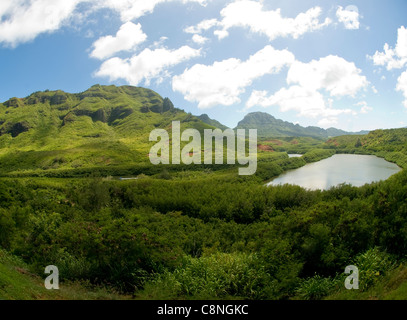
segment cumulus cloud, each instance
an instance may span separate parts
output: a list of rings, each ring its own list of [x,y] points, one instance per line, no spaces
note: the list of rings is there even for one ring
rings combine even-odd
[[[404,71],[398,79],[396,90],[402,92],[403,96],[404,94],[405,99],[403,103],[406,108],[407,108],[407,71]]]
[[[200,51],[186,46],[180,48],[175,50],[171,50],[164,48],[158,48],[153,50],[149,49],[145,49],[139,54],[127,59],[123,59],[115,57],[105,61],[95,75],[101,77],[108,77],[112,81],[120,79],[124,79],[131,85],[137,85],[144,81],[147,86],[152,79],[157,79],[159,82],[165,74],[166,69],[188,60],[192,58],[200,56]]]
[[[0,2],[0,16],[11,13],[13,8],[13,5],[15,5],[17,1],[15,0],[4,0]]]
[[[219,25],[219,22],[215,19],[207,19],[209,20],[204,20],[197,25],[195,26],[191,26],[184,29],[184,32],[189,33],[195,34],[199,34],[212,28],[215,26]]]
[[[247,103],[247,107],[259,106],[266,107],[275,105],[279,105],[282,112],[286,112],[292,110],[298,111],[300,116],[305,116],[316,117],[322,114],[320,112],[326,109],[324,98],[318,91],[311,91],[299,86],[293,86],[287,89],[283,88],[274,94],[269,96],[267,91],[260,91],[254,90],[251,95]]]
[[[197,44],[203,45],[204,44],[208,41],[209,41],[209,39],[200,35],[197,34],[193,35],[193,36],[192,40]]]
[[[118,12],[123,22],[128,22],[135,19],[152,12],[158,4],[166,2],[196,3],[204,6],[209,0],[0,0],[0,42],[12,47],[32,40],[42,33],[54,32],[72,20],[75,14],[78,18],[81,14],[75,10],[79,4],[88,4],[90,13],[91,12],[101,9],[109,9]]]
[[[0,42],[12,47],[14,47],[21,43],[33,40],[41,33],[53,32],[59,29],[63,24],[70,17],[81,0],[33,0],[29,1],[21,0],[2,0],[0,7]]]
[[[290,36],[295,39],[308,32],[318,30],[330,24],[332,21],[327,17],[323,23],[319,20],[322,10],[319,6],[310,9],[304,13],[300,13],[296,18],[286,18],[282,16],[280,9],[268,11],[264,9],[262,2],[247,0],[241,0],[228,4],[221,12],[222,19],[219,21],[213,20],[205,20],[195,27],[190,27],[185,30],[188,32],[194,32],[198,33],[203,30],[207,30],[213,27],[219,27],[214,33],[220,39],[227,37],[231,28],[236,27],[248,28],[251,32],[265,34],[271,40],[281,37],[286,37]]]
[[[255,106],[267,107],[274,106],[279,106],[282,112],[295,111],[301,116],[312,118],[322,118],[320,125],[323,126],[334,123],[339,115],[346,114],[351,114],[355,116],[356,112],[350,109],[335,109],[332,107],[333,101],[332,97],[353,96],[358,92],[369,84],[365,76],[360,75],[361,71],[354,64],[340,57],[334,56],[328,56],[319,60],[313,60],[308,63],[304,63],[296,61],[292,64],[288,72],[287,79],[287,84],[292,86],[288,88],[284,88],[273,94],[269,95],[267,91],[253,91],[246,104],[246,108],[251,108]],[[325,98],[324,93],[328,94],[331,98]]]
[[[244,61],[234,58],[216,62],[212,65],[206,65],[198,64],[189,69],[185,70],[183,74],[173,77],[173,90],[184,94],[185,99],[191,102],[198,102],[198,107],[202,109],[209,108],[219,105],[223,105],[228,106],[240,102],[240,95],[245,92],[246,87],[250,86],[254,80],[259,78],[267,74],[272,74],[279,73],[282,68],[289,65],[294,62],[295,58],[293,54],[286,50],[277,50],[269,45],[251,56],[248,60]]]
[[[390,45],[386,43],[384,46],[384,51],[382,52],[377,51],[374,55],[368,58],[372,59],[374,64],[378,66],[386,66],[387,70],[398,69],[403,68],[407,63],[407,30],[403,25],[398,29],[398,33],[397,42],[395,48],[390,47]]]
[[[124,51],[128,51],[134,49],[138,45],[142,43],[147,39],[147,35],[143,32],[140,24],[135,24],[131,22],[127,22],[121,26],[120,30],[117,32],[116,36],[106,36],[99,39],[93,44],[93,50],[90,55],[95,58],[103,60],[110,57],[119,52]]]
[[[335,117],[341,114],[353,114],[354,112],[350,109],[333,109],[331,105],[332,100],[325,101],[323,94],[317,91],[306,88],[297,85],[287,88],[283,88],[274,94],[269,96],[268,95],[267,91],[253,91],[253,92],[247,103],[247,107],[259,106],[266,107],[277,105],[279,106],[282,112],[297,111],[299,116],[311,118],[326,117]]]
[[[303,87],[312,90],[318,90],[323,89],[329,92],[331,96],[353,96],[360,90],[368,85],[366,77],[361,75],[361,70],[357,68],[353,62],[349,62],[338,56],[331,55],[317,60],[313,60],[308,63],[304,63],[297,61],[292,65],[288,73],[287,80],[287,84],[298,84]]]
[[[359,18],[359,14],[358,10],[356,6],[349,6],[344,9],[342,6],[339,6],[336,15],[339,21],[339,22],[343,23],[346,29],[352,30],[359,29],[360,25]]]
[[[367,56],[372,59],[374,64],[378,66],[386,66],[387,70],[399,69],[404,68],[407,64],[407,28],[401,26],[398,30],[397,37],[397,41],[394,49],[387,42],[384,46],[384,51],[382,52],[377,51],[373,56]],[[407,108],[407,71],[404,71],[398,79],[397,83],[396,90],[400,92],[404,95],[405,99],[402,104]]]
[[[149,13],[152,13],[157,5],[163,3],[168,2],[172,2],[176,1],[184,3],[197,3],[201,5],[206,5],[208,0],[94,0],[100,8],[108,8],[113,9],[120,13],[122,21],[127,22],[141,17]]]

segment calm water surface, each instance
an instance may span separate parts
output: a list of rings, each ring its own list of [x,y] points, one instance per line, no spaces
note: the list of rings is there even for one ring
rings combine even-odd
[[[346,154],[344,155],[335,155],[330,158],[314,163],[308,164],[301,168],[289,171],[281,175],[267,185],[274,185],[289,184],[298,185],[307,189],[316,190],[318,189],[325,190],[343,183],[347,183],[358,187],[365,184],[388,179],[391,176],[402,170],[396,165],[376,156],[364,155],[354,155]]]

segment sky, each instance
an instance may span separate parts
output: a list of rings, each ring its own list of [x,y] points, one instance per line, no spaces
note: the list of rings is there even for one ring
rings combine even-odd
[[[206,114],[233,129],[249,112],[266,112],[279,119],[306,126],[333,127],[349,131],[355,131],[407,127],[407,0],[366,0],[342,1],[312,0],[75,0],[0,0],[0,103],[12,97],[25,97],[36,91],[61,90],[72,93],[83,92],[93,85],[130,85],[148,88],[172,100],[175,106],[195,115]]]

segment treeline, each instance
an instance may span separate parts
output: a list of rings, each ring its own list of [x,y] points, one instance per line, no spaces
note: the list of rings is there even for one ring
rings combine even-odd
[[[260,180],[265,181],[269,180],[278,176],[287,170],[291,170],[299,168],[306,165],[308,163],[316,162],[333,156],[336,152],[335,150],[323,149],[314,149],[307,152],[301,157],[297,157],[289,158],[288,153],[276,153],[269,155],[260,155],[256,177],[260,178]]]
[[[312,150],[303,155],[303,158],[306,163],[310,163],[319,161],[330,157],[334,155],[336,152],[337,151],[333,150],[315,149],[313,150]]]
[[[53,264],[60,268],[61,279],[86,280],[95,283],[108,283],[125,292],[132,292],[142,298],[209,298],[284,299],[297,296],[315,298],[321,295],[306,295],[314,290],[309,281],[328,284],[317,292],[327,294],[332,283],[325,281],[338,275],[359,256],[377,247],[394,261],[404,259],[407,247],[407,215],[405,201],[407,194],[407,173],[403,171],[384,182],[369,185],[359,188],[343,185],[327,191],[309,191],[293,186],[264,187],[252,181],[230,181],[218,178],[189,181],[158,180],[147,178],[134,181],[108,181],[100,178],[67,180],[35,179],[3,179],[0,183],[0,245],[31,264],[38,273],[42,274],[45,266]],[[382,268],[381,275],[390,267]],[[376,272],[374,265],[369,272]]]
[[[6,177],[17,178],[31,177],[36,178],[85,178],[98,176],[101,177],[113,176],[111,177],[132,176],[137,176],[141,174],[152,176],[160,174],[164,171],[171,173],[186,171],[197,171],[199,172],[208,170],[215,171],[219,171],[229,169],[238,168],[238,165],[204,165],[206,164],[198,165],[187,165],[183,164],[177,165],[154,165],[147,163],[135,163],[137,164],[122,166],[97,166],[81,168],[69,169],[39,170],[24,170],[0,174],[0,176]]]
[[[375,155],[397,164],[403,168],[407,168],[407,129],[393,129],[389,130],[378,130],[370,132],[368,135],[362,136],[344,136],[338,137],[328,140],[325,144],[325,148],[333,149],[338,153],[364,154]]]
[[[98,166],[71,169],[35,170],[24,170],[12,172],[0,172],[0,176],[7,177],[22,178],[26,177],[49,178],[72,178],[95,177],[123,177],[130,176],[135,177],[141,175],[160,177],[166,176],[170,179],[180,172],[217,172],[222,171],[228,173],[233,180],[238,170],[242,166],[238,164],[232,165],[228,165],[225,160],[225,164],[217,165],[208,165],[204,164],[200,165],[187,165],[183,164],[177,165],[154,165],[146,163],[142,163],[124,166],[106,166],[102,167]],[[285,171],[299,168],[309,163],[318,161],[329,157],[336,153],[334,150],[320,149],[316,149],[306,153],[300,158],[289,158],[286,152],[266,154],[259,154],[256,174],[252,177],[240,177],[241,180],[262,182],[276,177]]]

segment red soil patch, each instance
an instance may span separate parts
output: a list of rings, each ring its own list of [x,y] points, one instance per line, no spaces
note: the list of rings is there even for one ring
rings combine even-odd
[[[258,150],[263,151],[271,151],[271,152],[275,150],[270,146],[266,145],[263,145],[259,144],[258,146]]]
[[[331,139],[327,141],[326,144],[332,144],[336,146],[337,148],[339,145],[339,143],[335,140]]]

